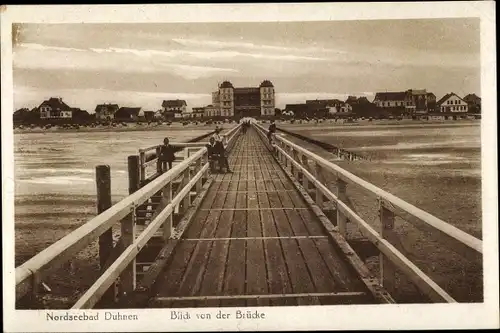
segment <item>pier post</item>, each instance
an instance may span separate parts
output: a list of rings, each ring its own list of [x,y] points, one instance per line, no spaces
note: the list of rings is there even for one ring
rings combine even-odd
[[[160,174],[162,173],[162,169],[160,157],[161,152],[161,148],[159,145],[156,149],[157,166],[157,173]]]
[[[139,156],[140,160],[140,168],[139,166],[140,172],[140,181],[141,183],[144,182],[145,178],[145,152],[143,151],[141,151]]]
[[[112,206],[111,191],[111,186],[110,165],[98,165],[96,169],[97,205],[97,213],[100,214]],[[105,269],[105,265],[113,249],[113,242],[112,227],[103,233],[99,238],[99,259],[101,274]],[[102,302],[113,302],[116,300],[117,286],[115,282],[105,293],[102,298]]]
[[[307,177],[303,174],[302,180],[302,184],[306,191],[309,193],[309,181]],[[303,167],[307,170],[309,170],[309,163],[307,157],[304,155],[302,155],[302,163]]]
[[[124,249],[133,243],[135,239],[136,207],[130,207],[130,212],[126,217],[121,220],[121,238]],[[129,186],[129,194],[136,192],[140,187],[141,171],[143,167],[140,161],[142,157],[135,155],[130,155],[127,160],[128,164]],[[134,290],[136,285],[136,260],[134,259],[125,269],[120,276],[120,292],[123,294],[128,294]]]
[[[319,182],[324,183],[324,175],[322,169],[322,168],[317,162],[315,165],[315,177]],[[321,191],[318,186],[316,186],[316,190],[315,199],[317,205],[322,209],[323,207],[323,195]]]
[[[173,217],[174,213],[172,210],[172,212],[168,217],[164,223],[163,228],[163,234],[164,242],[167,243],[172,233],[173,223]],[[162,193],[162,195],[165,201],[166,205],[170,204],[172,200],[172,182],[170,182],[163,188]]]
[[[195,173],[196,174],[202,169],[203,165],[203,156],[202,156],[197,160],[196,164]],[[201,192],[202,188],[202,177],[200,177],[198,181],[196,183],[196,193],[198,196]]]
[[[296,180],[299,180],[299,170],[298,168],[294,166],[293,169],[294,170],[293,174]],[[300,163],[299,156],[297,151],[293,150],[293,158],[296,162]]]
[[[135,155],[131,155],[133,156],[128,156],[128,166],[129,188],[129,194],[131,194],[137,191],[140,187],[140,167],[139,156]]]
[[[96,168],[97,201],[97,213],[100,214],[106,210],[111,207],[111,184],[110,169],[109,165],[98,165]],[[101,270],[103,269],[107,259],[109,256],[113,247],[112,229],[110,228],[102,234],[99,238],[99,252],[100,266]]]
[[[181,186],[181,189],[188,184],[191,178],[191,174],[190,167],[189,165],[184,172],[183,177],[183,182],[178,186]],[[188,208],[191,204],[191,197],[188,191],[188,194],[184,197],[182,207],[182,212],[181,209],[179,213],[184,214]]]
[[[133,243],[135,239],[135,206],[130,208],[131,211],[126,217],[121,220],[121,238],[125,249]],[[134,258],[131,263],[127,266],[120,276],[120,290],[122,295],[127,295],[134,291],[136,286],[136,259]]]
[[[347,204],[347,197],[346,186],[347,186],[346,182],[341,179],[337,176],[336,186],[337,188],[337,198],[345,204]],[[337,226],[341,235],[345,238],[347,237],[347,221],[346,216],[342,213],[338,207],[337,208]]]
[[[394,266],[386,256],[380,253],[379,257],[380,273],[380,280],[384,288],[391,294],[395,289],[396,272]],[[385,207],[383,200],[379,198],[379,216],[381,223],[381,234],[382,238],[387,240],[392,243],[391,240],[395,236],[394,230],[395,214],[390,210]]]

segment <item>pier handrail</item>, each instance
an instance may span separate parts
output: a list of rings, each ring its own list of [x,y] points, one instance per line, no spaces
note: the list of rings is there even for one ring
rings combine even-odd
[[[149,183],[132,194],[126,197],[102,213],[92,219],[58,241],[48,247],[21,265],[17,267],[15,272],[16,278],[16,299],[20,298],[28,293],[38,281],[46,275],[44,271],[52,266],[56,266],[68,260],[75,254],[89,245],[107,230],[131,213],[135,208],[142,204],[154,194],[161,190],[167,184],[177,178],[193,163],[200,159],[206,154],[207,150],[203,147],[194,154],[157,178],[154,182]]]
[[[324,196],[337,206],[337,230],[346,238],[346,217],[357,223],[365,237],[376,246],[383,255],[384,261],[387,259],[409,277],[419,290],[429,297],[432,301],[455,303],[454,299],[414,264],[390,242],[386,238],[390,238],[393,233],[394,221],[394,216],[397,215],[418,227],[423,226],[416,223],[415,218],[425,225],[445,235],[455,241],[453,245],[457,244],[462,251],[463,244],[468,248],[482,254],[482,241],[467,233],[383,190],[351,173],[337,165],[293,143],[279,135],[274,135],[274,148],[279,160],[283,162],[285,167],[295,168],[294,175],[298,175],[299,169],[303,176],[303,183],[310,182],[316,189],[316,201],[323,201],[317,198]],[[382,224],[382,234],[379,233],[352,209],[346,201],[345,188],[346,183],[354,184],[374,194],[379,199],[379,214]],[[324,182],[323,169],[337,176],[337,194],[332,193]],[[267,130],[258,124],[254,124],[263,140],[267,140],[266,136]],[[309,159],[317,165],[313,171],[309,166]],[[382,284],[384,280],[383,263],[381,259],[381,268]]]
[[[15,269],[16,293],[16,301],[29,293],[36,294],[38,287],[43,279],[97,239],[117,223],[121,223],[122,228],[120,252],[116,254],[117,258],[100,268],[104,270],[97,280],[83,295],[72,308],[91,308],[97,303],[118,277],[125,273],[125,281],[123,291],[130,292],[135,288],[135,278],[131,278],[135,273],[134,261],[139,252],[154,235],[163,224],[165,241],[167,241],[173,232],[172,218],[175,210],[183,202],[183,213],[191,203],[191,196],[193,187],[197,195],[202,191],[203,177],[208,175],[209,164],[206,147],[198,147],[192,155],[185,154],[186,158],[167,172],[161,174],[150,182],[139,188],[129,195],[31,258]],[[155,215],[153,219],[139,235],[135,238],[135,227],[137,208],[160,192],[165,203]],[[225,134],[230,136],[227,143],[232,145],[240,126],[237,126]],[[180,187],[174,194],[172,185],[180,177],[184,178]],[[139,156],[130,156],[134,157],[137,161]],[[113,250],[117,250],[117,243]]]
[[[209,143],[208,142],[202,141],[199,142],[173,142],[169,144],[173,146],[174,147],[182,148],[187,147],[200,147],[205,145]],[[145,153],[149,151],[155,150],[159,147],[163,145],[161,144],[156,144],[158,145],[150,146],[145,148],[139,149],[139,153]],[[229,136],[235,133],[237,129],[242,125],[240,124],[239,124],[234,127],[230,129],[227,133],[223,133],[222,136]],[[214,131],[213,131],[209,133],[209,135],[214,133]]]
[[[157,177],[160,172],[160,167],[158,157],[160,150],[161,144],[152,146],[143,149],[139,149],[139,157],[140,179],[141,183],[147,182]],[[199,141],[201,142],[189,142],[183,143],[175,142],[170,144],[178,150],[186,149],[184,156],[177,156],[177,160],[181,160],[188,156],[192,149],[197,149],[204,146],[208,144],[208,142]],[[232,139],[241,127],[241,124],[237,124],[227,132],[220,135],[226,138],[228,143],[232,142]],[[152,166],[156,166],[155,172],[151,175],[147,176],[147,168]],[[200,137],[205,137],[210,135],[214,133],[213,131]]]
[[[323,167],[332,171],[339,177],[346,181],[359,186],[365,189],[381,199],[385,200],[396,208],[398,208],[410,214],[437,230],[460,242],[479,253],[483,254],[482,241],[421,209],[374,185],[366,181],[333,163],[278,135],[276,135],[276,140],[308,157]],[[262,126],[258,125],[262,130],[267,131]]]

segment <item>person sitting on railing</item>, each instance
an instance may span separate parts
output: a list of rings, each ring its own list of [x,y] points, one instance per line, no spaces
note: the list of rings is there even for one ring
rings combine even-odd
[[[175,148],[171,145],[169,144],[169,140],[170,139],[166,138],[164,139],[164,143],[161,147],[160,150],[160,154],[159,158],[161,163],[161,169],[162,173],[172,168],[172,164],[175,159]]]
[[[216,143],[214,137],[209,138],[209,142],[206,146],[208,153],[208,159],[211,173],[216,173],[215,166],[215,162],[219,160],[219,155],[217,150]],[[220,164],[219,166],[219,171],[220,169]]]
[[[229,166],[226,149],[227,145],[227,141],[225,137],[226,136],[220,135],[220,133],[221,129],[217,127],[213,136],[216,146],[216,151],[218,152],[219,156],[219,167],[222,172],[223,167],[224,169],[225,167],[227,173],[232,173]]]

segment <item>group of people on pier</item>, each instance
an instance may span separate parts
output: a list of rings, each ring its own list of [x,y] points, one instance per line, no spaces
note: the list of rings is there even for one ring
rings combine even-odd
[[[217,126],[213,135],[210,137],[209,142],[206,146],[208,153],[208,157],[210,165],[210,169],[212,173],[223,172],[224,168],[226,173],[232,173],[229,167],[227,149],[227,140],[225,136],[221,134],[221,129]],[[172,168],[172,165],[175,159],[176,148],[171,145],[168,138],[165,138],[163,144],[160,149],[160,153],[159,160],[162,173]],[[274,135],[276,131],[276,126],[273,120],[269,126],[268,135],[269,142],[272,144]],[[245,134],[250,126],[251,122],[247,119],[242,121],[242,133]],[[217,171],[215,167],[216,163],[219,166]]]
[[[225,136],[220,134],[221,129],[217,127],[213,136],[209,139],[209,143],[206,145],[208,152],[208,157],[209,161],[210,169],[212,173],[216,173],[217,171],[215,168],[215,163],[218,162],[219,172],[224,172],[221,170],[225,169],[227,173],[232,173],[229,166],[227,152],[226,150],[227,146],[227,140]]]

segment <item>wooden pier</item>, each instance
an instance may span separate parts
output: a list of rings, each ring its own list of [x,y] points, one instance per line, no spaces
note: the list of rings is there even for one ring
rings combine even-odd
[[[396,215],[427,231],[431,231],[461,254],[482,254],[482,241],[374,186],[278,135],[272,143],[268,142],[265,129],[255,123],[244,135],[239,124],[225,134],[228,140],[229,160],[233,173],[210,174],[206,150],[202,143],[176,144],[183,149],[179,156],[180,161],[170,170],[162,174],[157,167],[155,157],[147,158],[147,151],[157,151],[157,147],[145,148],[129,159],[130,195],[111,207],[106,188],[99,190],[99,215],[22,265],[16,268],[16,298],[34,297],[52,270],[69,260],[73,255],[99,238],[101,251],[101,275],[72,308],[113,307],[138,308],[154,307],[169,308],[197,307],[358,304],[395,303],[392,295],[396,271],[404,274],[430,302],[456,302],[452,297],[406,257],[393,230]],[[377,231],[360,217],[349,203],[346,187],[351,183],[374,195],[378,199],[381,230]],[[373,255],[379,256],[379,273],[373,274],[347,238],[347,224],[359,227]],[[110,228],[118,222],[121,226],[120,240],[111,244]],[[328,175],[336,178],[335,192],[324,182]],[[104,169],[98,168],[98,174],[109,175]]]

